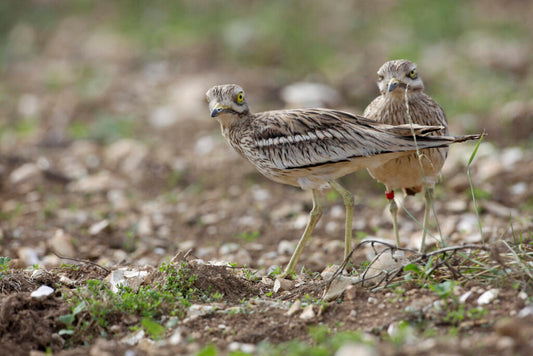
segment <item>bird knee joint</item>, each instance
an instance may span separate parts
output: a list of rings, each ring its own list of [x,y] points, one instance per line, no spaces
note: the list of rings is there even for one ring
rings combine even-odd
[[[322,208],[319,206],[314,206],[310,213],[313,216],[317,217],[321,217],[322,215]]]

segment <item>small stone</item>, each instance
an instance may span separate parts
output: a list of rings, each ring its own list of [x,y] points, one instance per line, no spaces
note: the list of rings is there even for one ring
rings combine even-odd
[[[346,343],[339,348],[335,354],[335,356],[373,356],[377,355],[374,349],[368,345],[355,343]]]
[[[277,251],[279,255],[281,255],[292,254],[295,248],[296,244],[295,242],[286,240],[281,240],[278,245]]]
[[[107,282],[111,285],[111,289],[113,293],[117,293],[119,292],[119,288],[121,285],[124,286],[128,286],[128,284],[124,276],[124,271],[122,270],[115,270],[110,273],[110,274],[103,280]]]
[[[127,186],[126,182],[120,178],[113,175],[107,171],[101,171],[93,175],[87,176],[82,178],[77,181],[68,184],[67,189],[73,192],[88,193],[95,193],[104,191],[117,190],[125,189]]]
[[[198,316],[202,316],[207,315],[212,313],[216,310],[215,306],[211,305],[206,305],[194,304],[190,306],[188,310],[187,317],[190,318]]]
[[[33,298],[40,298],[48,296],[54,293],[54,289],[48,286],[44,285],[42,285],[36,290],[34,291],[29,295]]]
[[[110,223],[109,220],[105,219],[93,224],[89,227],[88,232],[90,235],[94,236],[99,234],[110,227]]]
[[[274,281],[270,278],[266,276],[263,276],[261,279],[261,283],[265,284],[267,286],[272,286],[274,285]]]
[[[32,163],[26,163],[12,171],[9,177],[9,182],[15,185],[27,182],[36,182],[41,176],[41,170],[36,164]]]
[[[533,305],[529,305],[520,310],[519,314],[518,312],[518,317],[521,318],[533,317]]]
[[[478,299],[477,302],[478,305],[485,305],[490,303],[495,299],[497,298],[499,294],[499,290],[497,289],[490,289],[482,294]]]
[[[378,299],[374,297],[369,297],[367,301],[368,304],[374,305],[378,304]]]
[[[106,162],[109,164],[119,168],[123,173],[130,174],[139,174],[140,168],[148,153],[146,146],[142,143],[138,141],[130,139],[122,139],[110,145],[106,150],[104,154]]]
[[[181,328],[177,328],[172,334],[169,338],[168,341],[170,345],[179,345],[185,342],[186,341],[183,335]]]
[[[231,342],[228,346],[228,351],[233,352],[240,351],[246,354],[252,354],[256,351],[256,346],[253,344],[235,342]]]
[[[292,289],[294,285],[294,281],[288,279],[280,278],[276,278],[275,282],[274,280],[273,293],[277,293],[281,291],[286,291]]]
[[[312,306],[311,304],[304,308],[304,309],[302,313],[300,314],[299,318],[303,320],[309,320],[315,317],[315,313],[313,309],[313,304]]]
[[[463,304],[466,303],[466,302],[473,293],[472,291],[467,291],[466,293],[462,294],[459,298],[459,303]]]
[[[63,274],[60,278],[59,282],[64,285],[69,286],[67,287],[72,287],[76,285],[76,281],[75,281],[64,275]]]
[[[29,247],[21,247],[23,248],[19,248],[17,252],[20,259],[26,266],[30,266],[37,265],[40,263],[40,259],[39,259],[37,250],[34,249]]]
[[[338,276],[330,285],[326,293],[323,298],[324,300],[329,301],[333,300],[340,297],[345,291],[348,287],[352,285],[360,279],[353,277]]]
[[[298,312],[301,308],[302,303],[301,302],[300,300],[297,300],[293,303],[292,303],[289,309],[286,314],[287,316],[291,316]]]
[[[226,255],[238,251],[240,247],[241,246],[237,243],[229,242],[231,243],[226,243],[221,246],[219,250],[219,253],[222,255]]]
[[[71,236],[69,234],[65,233],[63,229],[57,229],[49,243],[50,248],[56,253],[62,256],[71,257],[76,256],[76,251],[72,242]]]
[[[121,342],[132,346],[136,345],[145,337],[145,333],[143,329],[141,329],[138,331],[132,335],[131,335],[124,337],[120,340]]]
[[[338,265],[327,265],[321,273],[321,277],[325,280],[327,280],[333,277],[334,274],[336,273],[340,266]]]

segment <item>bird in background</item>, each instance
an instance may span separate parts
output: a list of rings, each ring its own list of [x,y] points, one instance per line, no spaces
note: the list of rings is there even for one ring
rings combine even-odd
[[[386,124],[395,125],[412,124],[435,126],[440,126],[443,128],[432,132],[428,135],[448,135],[447,120],[444,111],[431,97],[424,93],[424,84],[419,74],[415,63],[403,59],[389,61],[383,64],[377,72],[380,95],[373,100],[364,111],[364,116]],[[423,232],[420,251],[424,252],[430,212],[432,192],[438,179],[448,153],[448,146],[442,146],[437,148],[420,149],[420,159],[416,152],[390,160],[381,166],[368,168],[370,175],[386,186],[386,196],[390,203],[390,211],[392,215],[393,227],[397,245],[401,244],[398,230],[397,215],[398,208],[394,198],[394,189],[402,189],[406,195],[414,195],[425,190],[425,207],[423,225]]]
[[[452,143],[473,139],[480,137],[476,135],[454,137],[446,136],[429,136],[433,131],[443,130],[442,126],[403,125],[393,126],[341,111],[318,108],[268,111],[256,114],[252,113],[245,99],[245,92],[238,84],[217,85],[206,92],[211,117],[218,119],[223,135],[233,149],[253,164],[262,175],[274,181],[312,191],[313,208],[310,213],[308,222],[292,256],[281,277],[285,277],[293,271],[303,250],[322,214],[321,204],[319,198],[319,189],[329,186],[340,194],[346,208],[345,239],[345,259],[351,251],[352,225],[354,202],[353,195],[338,183],[336,179],[363,168],[377,168],[390,160],[410,154],[417,148],[445,147]]]

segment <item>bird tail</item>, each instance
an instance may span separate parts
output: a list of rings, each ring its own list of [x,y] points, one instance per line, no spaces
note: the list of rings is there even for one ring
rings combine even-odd
[[[437,147],[448,146],[453,143],[457,143],[480,139],[483,136],[485,136],[485,133],[481,134],[462,135],[456,136],[417,136],[417,142],[420,144],[421,148],[432,147]]]

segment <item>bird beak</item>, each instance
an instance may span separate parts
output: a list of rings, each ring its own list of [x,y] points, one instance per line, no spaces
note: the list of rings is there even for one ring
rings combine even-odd
[[[388,92],[391,92],[397,87],[401,84],[399,80],[395,78],[393,78],[389,81],[388,86]]]
[[[211,117],[216,117],[223,111],[227,109],[228,109],[228,107],[221,104],[220,103],[216,103],[214,107],[211,112]]]

